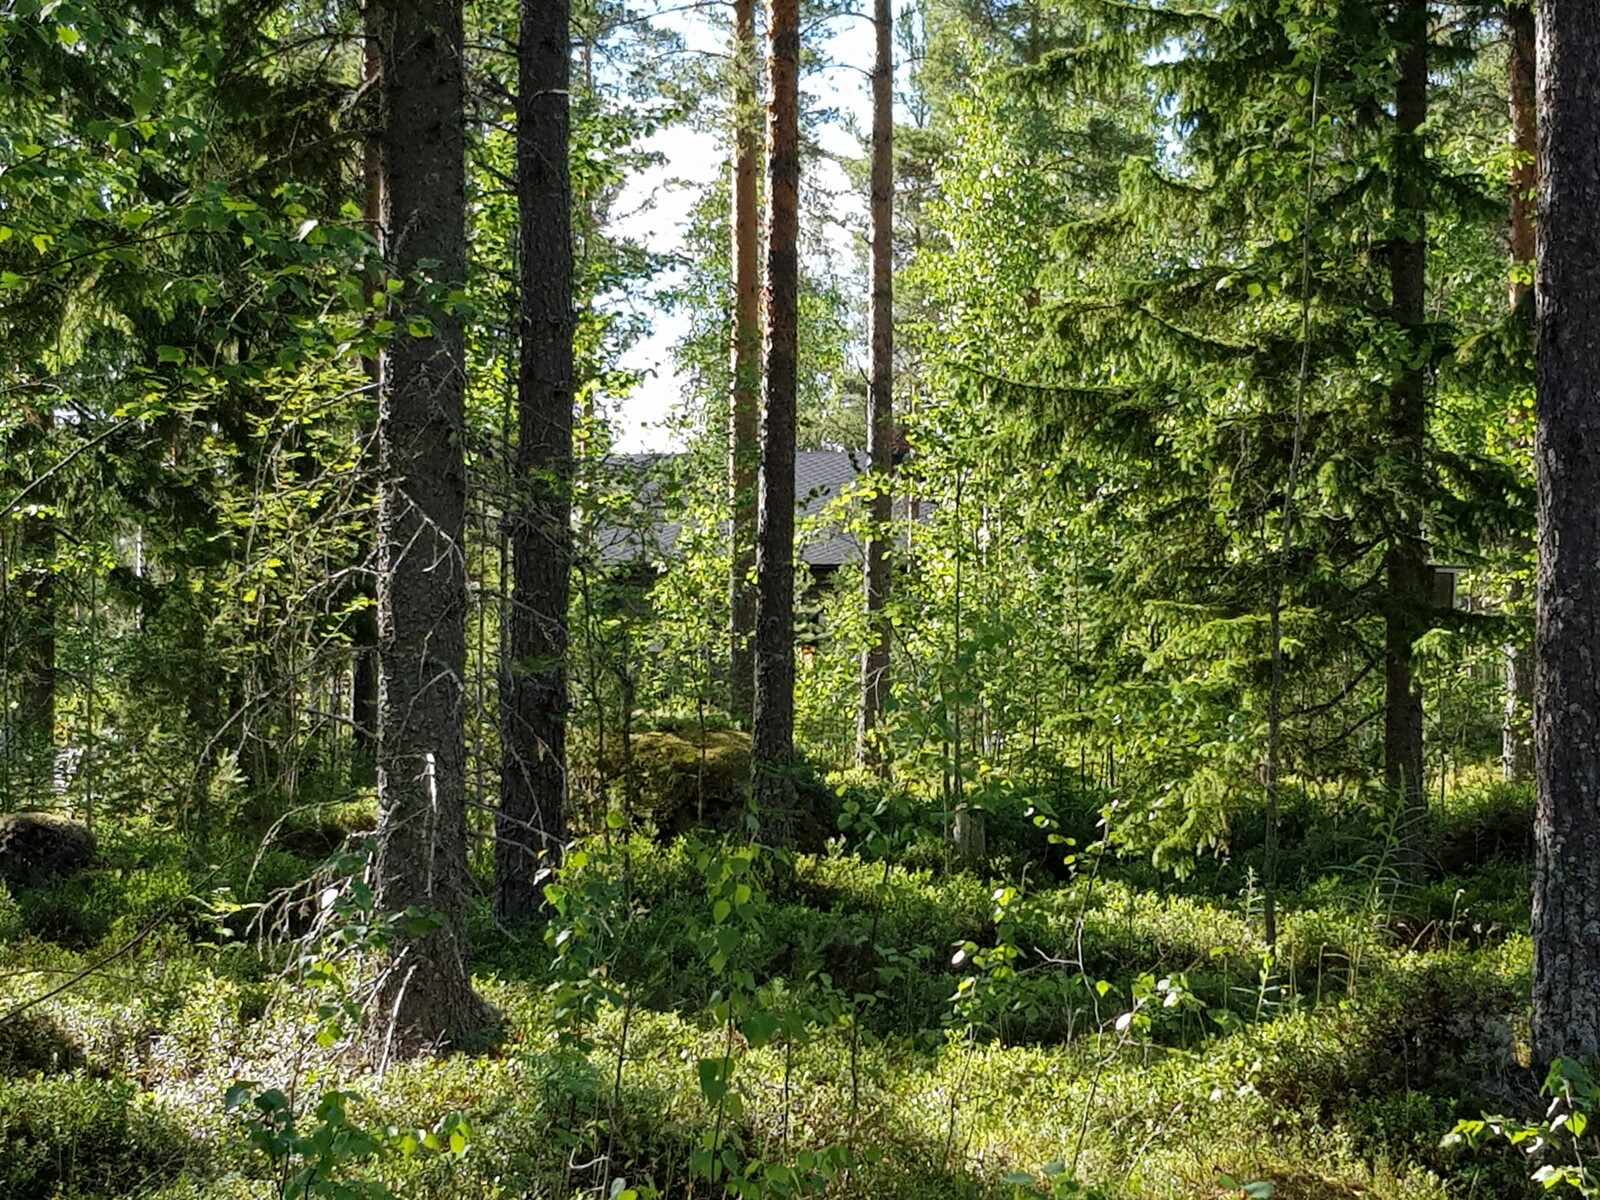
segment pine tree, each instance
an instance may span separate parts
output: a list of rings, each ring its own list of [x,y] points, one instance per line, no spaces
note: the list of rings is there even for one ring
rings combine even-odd
[[[1513,160],[1509,183],[1509,246],[1512,271],[1507,303],[1518,321],[1532,298],[1532,275],[1536,245],[1534,213],[1537,180],[1536,67],[1535,15],[1531,4],[1514,1],[1506,6],[1505,18],[1508,46],[1508,92]],[[1505,693],[1502,726],[1502,776],[1509,781],[1526,780],[1532,774],[1531,729],[1533,664],[1531,646],[1521,639],[1505,648]],[[1507,601],[1514,609],[1524,603],[1524,585],[1519,577],[1509,587]],[[1518,538],[1515,547],[1523,554],[1530,548],[1526,538]]]
[[[469,893],[462,696],[467,598],[463,432],[464,353],[462,320],[450,295],[464,284],[465,247],[463,22],[460,0],[409,0],[375,7],[369,17],[381,58],[385,230],[389,262],[399,282],[402,313],[380,365],[378,575],[380,726],[375,904],[381,912],[398,914],[376,1014],[401,1049],[416,1049],[472,1035],[486,1025],[486,1009],[472,990],[465,921]]]
[[[1599,473],[1592,448],[1600,443],[1600,351],[1592,333],[1600,319],[1600,246],[1596,245],[1594,218],[1600,204],[1600,36],[1600,9],[1586,0],[1539,0],[1538,137],[1541,182],[1537,226],[1538,391],[1535,454],[1539,465],[1539,553],[1535,681],[1536,849],[1532,918],[1534,949],[1532,1035],[1534,1058],[1543,1065],[1560,1056],[1587,1058],[1600,1054],[1600,804],[1600,589]]]
[[[756,55],[753,0],[735,0],[732,42],[733,95],[732,99],[733,153],[730,214],[732,285],[728,431],[728,470],[731,512],[729,707],[736,721],[750,722],[754,679],[753,638],[756,622],[756,594],[751,582],[755,553],[761,378],[761,334],[757,176],[760,142],[759,112],[756,101]]]
[[[762,827],[775,842],[788,840],[794,806],[794,534],[799,274],[799,0],[767,0],[767,247],[765,293],[764,368],[756,552],[757,590],[752,743],[753,798]]]
[[[1427,399],[1425,373],[1431,351],[1425,326],[1427,202],[1424,145],[1419,131],[1428,114],[1429,62],[1428,0],[1397,0],[1391,24],[1396,64],[1393,131],[1389,173],[1391,235],[1385,249],[1399,365],[1388,396],[1386,466],[1399,485],[1392,513],[1388,513],[1384,564],[1387,592],[1384,601],[1384,779],[1396,798],[1404,841],[1404,868],[1413,881],[1421,877],[1426,816],[1423,694],[1415,663],[1415,642],[1429,629],[1432,582],[1425,530]]]
[[[573,265],[568,168],[569,112],[569,8],[566,0],[523,0],[521,10],[518,146],[517,158],[520,223],[520,354],[516,490],[509,524],[514,576],[509,613],[508,652],[501,679],[502,756],[501,801],[496,824],[496,912],[505,920],[528,920],[539,907],[536,875],[541,865],[557,863],[566,835],[567,628],[572,538],[570,527],[573,401]]]
[[[871,229],[870,264],[868,430],[867,448],[873,489],[868,512],[870,525],[864,551],[863,587],[869,642],[863,651],[856,752],[860,764],[879,768],[885,762],[877,730],[888,688],[890,629],[886,610],[890,585],[889,557],[891,504],[890,483],[894,452],[893,383],[893,191],[892,16],[889,0],[874,0],[875,63],[872,78],[872,126],[869,216]]]

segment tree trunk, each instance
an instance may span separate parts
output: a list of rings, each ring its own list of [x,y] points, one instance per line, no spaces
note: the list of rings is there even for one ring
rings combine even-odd
[[[874,0],[876,55],[872,79],[873,115],[870,191],[871,252],[870,351],[868,446],[874,489],[869,508],[869,527],[864,556],[864,603],[870,640],[862,655],[860,702],[857,735],[857,760],[862,766],[882,770],[886,762],[877,729],[889,683],[890,628],[886,612],[890,583],[889,547],[891,510],[890,477],[893,465],[894,430],[892,400],[893,358],[893,194],[892,15],[889,0]]]
[[[1531,296],[1531,275],[1535,250],[1535,192],[1537,181],[1537,132],[1535,98],[1536,66],[1535,20],[1531,5],[1510,3],[1505,16],[1509,38],[1508,75],[1513,162],[1510,176],[1509,223],[1509,249],[1512,267],[1507,300],[1513,312],[1522,308]],[[1531,647],[1524,642],[1505,646],[1505,691],[1502,730],[1502,775],[1508,781],[1526,780],[1532,773],[1531,721],[1533,668]],[[1521,579],[1512,581],[1507,604],[1519,608],[1525,597]],[[1527,540],[1519,535],[1514,546],[1518,560],[1528,548]],[[1517,445],[1526,447],[1524,439],[1517,437]]]
[[[767,0],[767,77],[768,220],[765,311],[764,382],[757,524],[757,606],[752,747],[753,800],[766,837],[777,844],[791,837],[795,800],[791,766],[794,756],[794,543],[796,404],[798,335],[798,61],[800,41],[798,0]]]
[[[53,486],[48,483],[32,497],[38,508],[21,520],[20,549],[25,566],[20,584],[22,619],[18,707],[18,731],[27,786],[43,794],[53,782],[57,677],[56,656],[57,600],[54,564],[57,536],[56,523],[50,503]],[[38,417],[39,441],[47,444],[55,424],[47,409]]]
[[[1420,499],[1424,481],[1425,395],[1422,357],[1425,351],[1425,165],[1419,129],[1427,115],[1427,0],[1401,0],[1396,17],[1396,36],[1400,54],[1396,92],[1393,201],[1398,229],[1388,248],[1393,317],[1406,332],[1409,361],[1401,365],[1390,391],[1389,445],[1398,465],[1399,500],[1386,556],[1384,781],[1399,805],[1403,873],[1415,880],[1421,873],[1426,802],[1423,780],[1423,697],[1413,664],[1415,640],[1425,631],[1432,592]]]
[[[541,908],[536,877],[542,866],[558,863],[566,833],[567,618],[571,554],[570,505],[573,407],[573,265],[568,164],[569,0],[521,0],[518,161],[521,255],[519,429],[510,535],[514,585],[509,605],[508,658],[501,675],[502,798],[495,827],[496,912],[506,922],[528,920]]]
[[[379,676],[378,833],[375,902],[380,913],[410,915],[396,921],[375,1016],[396,1048],[409,1052],[469,1035],[486,1025],[487,1011],[472,990],[464,921],[468,897],[462,683],[465,667],[466,562],[464,552],[465,472],[462,452],[464,357],[462,319],[440,303],[443,292],[463,287],[465,274],[463,40],[461,0],[388,0],[370,12],[381,58],[385,220],[391,269],[403,282],[395,334],[380,359],[378,565]]]
[[[1600,201],[1600,8],[1590,0],[1539,0],[1539,193],[1538,208],[1537,300],[1538,392],[1535,456],[1538,472],[1538,563],[1535,668],[1536,855],[1531,916],[1534,947],[1532,1033],[1534,1058],[1543,1065],[1559,1055],[1588,1058],[1600,1053],[1600,646],[1600,533],[1594,514],[1600,510],[1600,467],[1593,452],[1600,438],[1600,259],[1595,218]]]
[[[363,562],[362,594],[369,603],[357,613],[352,624],[353,660],[351,691],[352,744],[358,758],[370,769],[376,752],[378,716],[378,673],[376,657],[377,628],[375,586],[367,562]],[[381,139],[374,123],[362,146],[363,217],[381,255],[384,251],[382,240],[383,212],[383,168]],[[367,37],[364,54],[364,87],[379,89],[381,77],[381,51],[375,38]],[[366,468],[370,466],[372,434],[370,423],[363,421],[358,431],[361,461]],[[363,363],[372,395],[376,395],[380,387],[379,363],[377,357],[365,357]],[[370,275],[365,294],[370,306],[380,282],[375,272]]]
[[[755,563],[761,367],[761,328],[758,248],[757,175],[760,146],[759,111],[755,92],[756,62],[753,0],[734,0],[733,75],[734,161],[732,183],[731,244],[733,307],[730,360],[729,471],[731,522],[729,705],[733,719],[746,726],[751,721],[754,679],[753,638],[756,621],[756,593],[751,578]]]
[[[1509,226],[1509,250],[1513,268],[1508,295],[1509,306],[1515,310],[1532,294],[1531,277],[1536,247],[1535,211],[1537,178],[1536,60],[1537,56],[1535,18],[1531,4],[1513,2],[1508,4],[1505,19],[1509,36],[1508,85],[1513,160],[1510,175]]]

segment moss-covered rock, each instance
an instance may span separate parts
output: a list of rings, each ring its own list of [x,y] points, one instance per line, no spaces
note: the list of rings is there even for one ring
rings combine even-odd
[[[608,771],[634,811],[650,816],[664,840],[695,830],[734,832],[744,830],[748,808],[750,773],[750,736],[741,730],[701,729],[690,726],[674,731],[661,730],[638,733],[631,738],[628,762],[612,762]],[[794,824],[798,849],[817,849],[836,827],[837,799],[831,789],[806,770],[799,770],[796,776],[798,814]]]
[[[277,824],[272,833],[272,842],[302,859],[316,861],[330,856],[375,830],[377,825],[377,807],[375,799],[366,799],[313,805],[297,811]]]
[[[85,827],[59,814],[39,812],[0,814],[0,879],[11,889],[41,887],[55,879],[80,873],[93,864],[95,840]]]

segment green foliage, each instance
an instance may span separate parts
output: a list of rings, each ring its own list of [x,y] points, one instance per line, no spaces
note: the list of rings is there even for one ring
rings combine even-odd
[[[1596,1195],[1600,1188],[1584,1161],[1587,1145],[1584,1137],[1600,1096],[1600,1092],[1587,1068],[1577,1061],[1558,1057],[1549,1067],[1541,1092],[1551,1098],[1544,1119],[1536,1121],[1485,1115],[1477,1119],[1461,1119],[1443,1141],[1446,1147],[1462,1145],[1477,1147],[1489,1137],[1502,1138],[1539,1164],[1530,1178],[1547,1190],[1570,1188],[1585,1197]]]
[[[548,921],[533,937],[471,912],[481,987],[508,1016],[502,1047],[373,1069],[371,978],[395,922],[427,930],[436,912],[376,913],[361,838],[379,823],[353,695],[371,646],[372,353],[422,323],[385,311],[399,291],[360,208],[356,152],[372,116],[352,7],[14,2],[0,14],[0,379],[0,793],[71,808],[102,841],[90,874],[0,895],[0,1013],[68,984],[0,1027],[0,1194],[336,1197],[1032,1197],[1511,1194],[1523,1174],[1439,1153],[1440,1130],[1517,1092],[1530,802],[1526,786],[1494,781],[1502,642],[1525,631],[1529,398],[1525,320],[1503,314],[1501,65],[1479,5],[1435,23],[1426,156],[1405,161],[1391,135],[1394,33],[1383,5],[1234,0],[1209,6],[929,1],[903,14],[897,394],[910,452],[898,467],[888,780],[849,772],[864,624],[851,564],[804,594],[797,663],[801,853],[749,846],[748,741],[727,714],[727,209],[720,182],[696,206],[668,301],[686,316],[681,458],[609,458],[608,413],[637,381],[618,356],[646,327],[636,302],[662,261],[613,231],[612,212],[672,121],[720,122],[716,69],[689,65],[696,39],[606,3],[576,5],[572,151],[580,381],[569,779],[574,841],[544,882]],[[470,675],[464,679],[472,832],[487,832],[501,750],[494,691],[508,571],[500,529],[518,500],[506,413],[516,356],[513,5],[471,4],[470,281],[447,298],[468,320]],[[1376,781],[1384,548],[1416,511],[1438,556],[1468,563],[1463,611],[1429,613],[1416,656],[1429,699],[1427,872],[1398,869],[1402,814]],[[805,444],[860,448],[858,285],[818,221],[801,267]],[[1549,1155],[1543,1181],[1593,1190],[1577,1159],[1594,1088],[1566,1067],[1545,1123],[1481,1122]],[[1390,316],[1385,246],[1406,231],[1394,185],[1426,192],[1430,325],[1414,335]],[[1286,680],[1274,865],[1261,779],[1269,685],[1266,603],[1282,583]],[[1422,468],[1386,445],[1385,400],[1399,372],[1426,373],[1430,423]],[[1268,871],[1280,884],[1277,945],[1258,937]],[[849,497],[813,523],[862,531]],[[1289,520],[1280,520],[1297,437],[1301,459]]]
[[[323,1093],[307,1122],[298,1121],[294,1103],[279,1089],[258,1090],[250,1083],[236,1083],[228,1089],[224,1105],[238,1116],[252,1149],[265,1159],[274,1194],[282,1200],[393,1200],[394,1193],[381,1183],[360,1176],[378,1160],[390,1156],[408,1158],[421,1154],[449,1154],[458,1158],[467,1153],[471,1142],[470,1125],[458,1116],[450,1116],[428,1130],[368,1129],[352,1123],[348,1109],[361,1098],[354,1093],[332,1090]]]
[[[24,921],[20,908],[6,885],[0,881],[0,947],[10,942],[21,934],[25,928]]]
[[[151,1192],[199,1162],[201,1151],[180,1124],[160,1111],[130,1083],[70,1075],[29,1081],[0,1079],[0,1190],[16,1200],[52,1200],[57,1196],[80,1197],[132,1195]]]
[[[0,1027],[0,1077],[22,1077],[68,1073],[84,1066],[83,1050],[52,1017],[34,1012],[24,1012],[12,1015]]]

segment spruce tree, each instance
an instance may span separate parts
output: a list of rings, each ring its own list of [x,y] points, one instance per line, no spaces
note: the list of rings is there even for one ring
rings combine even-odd
[[[1463,330],[1427,316],[1426,231],[1435,224],[1468,231],[1490,220],[1492,198],[1476,177],[1450,174],[1442,155],[1427,153],[1429,76],[1459,65],[1422,2],[1290,4],[1235,0],[1212,9],[1136,9],[1092,0],[1081,8],[1092,21],[1084,49],[1051,62],[1060,87],[1113,78],[1146,80],[1169,131],[1164,147],[1125,170],[1117,204],[1062,231],[1062,260],[1046,289],[1058,332],[1032,365],[1035,390],[1013,389],[1030,411],[1034,440],[1069,448],[1099,494],[1119,497],[1122,552],[1111,581],[1139,628],[1229,637],[1266,627],[1265,609],[1280,562],[1288,585],[1284,610],[1296,685],[1331,698],[1302,706],[1323,732],[1301,727],[1286,744],[1364,745],[1367,762],[1381,762],[1412,874],[1423,861],[1423,724],[1415,645],[1438,622],[1459,620],[1434,608],[1430,553],[1463,553],[1488,534],[1461,517],[1480,500],[1478,463],[1442,457],[1430,441],[1430,395]],[[1249,756],[1238,756],[1220,797],[1201,797],[1202,775],[1174,785],[1164,802],[1185,811],[1186,837],[1221,836],[1227,795],[1249,786]],[[1256,669],[1237,676],[1238,704],[1250,712],[1267,679],[1264,651]],[[1278,522],[1291,460],[1298,452],[1302,484],[1289,528]],[[1218,749],[1243,748],[1229,724],[1217,724]],[[1307,380],[1300,420],[1294,414],[1302,366]],[[1302,262],[1308,238],[1312,265],[1302,297]],[[1377,697],[1367,680],[1383,681],[1381,708],[1363,712]],[[1361,738],[1376,723],[1382,739]]]

